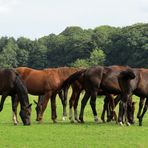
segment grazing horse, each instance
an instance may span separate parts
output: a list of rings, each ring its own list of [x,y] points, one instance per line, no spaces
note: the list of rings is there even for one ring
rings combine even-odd
[[[121,71],[125,71],[123,75],[125,79],[125,83],[126,82],[131,79],[135,78],[135,76],[131,69],[129,67],[117,66],[112,66],[108,67],[96,66],[98,67],[93,67],[86,70],[84,70],[77,72],[72,75],[64,82],[63,87],[67,86],[77,80],[81,78],[79,77],[83,77],[80,79],[83,79],[82,84],[83,85],[85,90],[85,94],[82,100],[81,105],[81,109],[79,119],[82,122],[84,122],[83,117],[84,109],[89,98],[91,96],[90,103],[95,119],[97,117],[96,106],[95,101],[96,103],[96,97],[100,88],[104,93],[115,94],[120,94],[122,99],[129,99],[127,95],[123,94],[121,94],[120,85],[119,87],[118,77]],[[127,93],[126,90],[125,93]],[[122,122],[121,120],[120,122]],[[127,98],[124,98],[125,97]]]
[[[52,117],[53,122],[56,122],[56,109],[55,100],[56,94],[61,92],[61,89],[60,89],[63,82],[65,80],[72,74],[81,69],[69,67],[51,68],[46,69],[42,70],[37,70],[25,67],[18,67],[20,68],[16,68],[16,70],[20,75],[20,76],[28,90],[28,93],[35,95],[41,96],[44,98],[40,99],[39,100],[36,108],[37,116],[37,121],[38,121],[42,120],[43,114],[47,106],[47,104],[49,100],[50,97],[51,99]],[[64,104],[63,114],[65,115],[66,113],[66,104]],[[66,103],[65,101],[64,103]]]
[[[22,120],[24,125],[30,125],[30,120],[31,106],[32,104],[29,105],[29,103],[27,91],[26,87],[23,84],[15,70],[11,69],[0,69],[0,93],[2,96],[1,100],[2,100],[1,104],[0,105],[0,111],[2,110],[4,101],[7,96],[11,96],[12,98],[12,106],[13,114],[15,114],[15,96],[17,95],[19,99],[21,107],[20,114],[20,116]],[[17,124],[16,118],[17,117],[13,118],[14,122],[14,124]]]
[[[75,73],[75,72],[80,70],[80,68],[66,67],[62,67],[54,69],[53,73],[52,70],[48,69],[47,69],[50,74],[49,77],[49,79],[52,79],[52,88],[51,86],[52,91],[50,91],[51,101],[52,114],[52,118],[53,122],[56,122],[57,115],[56,114],[55,96],[56,93],[61,91],[61,87],[63,83],[71,74]],[[42,120],[43,114],[46,108],[49,98],[48,96],[48,98],[40,99],[38,103],[36,108],[37,112],[37,119],[38,121]],[[66,108],[67,100],[64,100],[63,105],[64,103],[63,114],[66,115]]]
[[[120,100],[121,96],[119,95],[115,97],[115,99],[112,98],[113,103],[106,97],[105,96],[103,109],[101,117],[102,121],[106,120],[105,119],[105,111],[107,111],[107,120],[108,122],[112,120],[118,121],[117,120],[117,116],[115,111],[114,110],[115,106],[116,107]],[[134,119],[135,103],[137,102],[132,102],[132,103],[131,107],[128,107],[127,110],[127,118],[129,123],[134,124]]]
[[[147,110],[148,106],[148,81],[147,83],[148,77],[148,69],[140,68],[133,68],[134,73],[136,77],[131,81],[132,82],[128,84],[128,88],[129,87],[131,91],[129,91],[127,95],[135,94],[135,95],[140,97],[139,110],[137,116],[137,117],[139,120],[139,126],[142,126],[142,122],[144,115]],[[120,80],[121,90],[124,91],[124,79],[121,78]],[[143,110],[142,115],[141,113],[143,105],[144,99],[145,97],[146,99],[146,100]]]

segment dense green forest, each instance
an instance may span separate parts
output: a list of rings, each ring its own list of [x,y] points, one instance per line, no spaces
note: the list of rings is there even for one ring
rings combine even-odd
[[[39,69],[50,67],[71,66],[83,66],[102,65],[116,65],[114,64],[123,65],[128,65],[134,67],[143,67],[148,68],[148,24],[140,23],[130,26],[122,27],[100,26],[93,29],[83,29],[79,27],[67,27],[64,31],[57,35],[55,34],[50,34],[41,38],[35,40],[31,40],[27,38],[23,37],[16,39],[12,37],[0,37],[0,68],[25,66],[34,68]]]

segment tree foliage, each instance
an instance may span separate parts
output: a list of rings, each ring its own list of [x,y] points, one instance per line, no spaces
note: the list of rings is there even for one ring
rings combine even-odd
[[[0,37],[0,67],[11,67],[26,66],[35,68],[40,69],[48,67],[72,66],[87,67],[97,65],[129,65],[133,67],[148,67],[148,62],[147,58],[148,52],[148,24],[140,23],[131,26],[127,26],[122,28],[117,27],[105,26],[99,26],[94,29],[83,29],[77,26],[68,27],[58,35],[52,34],[43,37],[33,41],[25,37],[21,37],[16,40],[12,37]]]

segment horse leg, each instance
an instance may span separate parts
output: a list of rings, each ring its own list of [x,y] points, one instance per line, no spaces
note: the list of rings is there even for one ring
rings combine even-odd
[[[146,98],[145,107],[144,105],[143,111],[140,117],[139,118],[139,126],[142,126],[142,122],[144,115],[148,108],[148,98]]]
[[[5,91],[2,95],[0,105],[0,113],[2,111],[6,97],[8,96],[8,93],[6,92]]]
[[[56,111],[56,94],[53,94],[51,97],[51,117],[54,123],[58,122],[56,120],[57,116]]]
[[[84,111],[84,109],[90,96],[90,92],[86,91],[84,96],[81,102],[81,107],[80,112],[79,119],[81,123],[84,123],[83,117]]]
[[[79,99],[81,91],[80,91],[76,93],[78,94],[77,95],[74,103],[74,116],[76,121],[79,122],[78,118],[78,114],[77,109]]]
[[[115,119],[116,123],[117,121],[117,116],[115,110],[114,112],[115,106],[115,102],[113,96],[110,94],[107,95],[109,103],[108,105],[108,109],[107,107],[108,111],[107,115],[108,113],[107,118],[107,122],[111,122],[110,121]]]
[[[16,125],[18,124],[17,112],[17,108],[19,101],[18,96],[16,95],[12,95],[12,120],[15,126]]]
[[[65,100],[63,95],[61,90],[58,94],[63,106],[63,115],[62,120],[65,121],[67,115],[66,110],[67,103],[67,99]]]
[[[77,98],[76,95],[77,97],[77,91],[73,88],[72,94],[70,99],[69,102],[69,118],[72,123],[74,122],[73,115],[72,107],[73,107],[75,102]]]
[[[110,122],[113,118],[113,114],[115,106],[114,103],[114,98],[111,96],[113,95],[107,94],[108,101],[107,106],[107,122]]]
[[[105,121],[105,111],[107,110],[108,100],[106,96],[104,99],[104,101],[103,110],[101,115],[101,119],[104,123]]]
[[[51,96],[51,94],[49,93],[47,93],[43,96],[39,96],[38,102],[36,108],[36,115],[37,113],[36,121],[42,121],[43,117],[43,114],[47,106],[49,99]]]
[[[97,91],[92,91],[91,94],[90,104],[93,112],[94,117],[94,121],[97,122],[98,122],[98,118],[96,108],[96,101]]]
[[[120,125],[123,125],[123,114],[124,110],[123,105],[123,101],[121,100],[119,104],[119,110],[118,117],[118,121]]]
[[[121,99],[121,95],[118,95],[114,100],[114,108],[116,107],[120,100]],[[114,120],[115,120],[117,124],[118,122],[118,118],[116,113],[114,109],[113,113]]]
[[[138,112],[137,115],[138,120],[141,114],[142,109],[144,104],[144,100],[145,98],[144,97],[140,97],[139,106]]]

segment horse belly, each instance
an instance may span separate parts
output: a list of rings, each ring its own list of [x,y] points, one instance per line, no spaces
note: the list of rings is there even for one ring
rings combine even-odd
[[[120,93],[120,88],[117,80],[114,80],[114,81],[110,79],[107,80],[106,80],[101,84],[101,88],[105,91],[108,91],[106,92],[116,94]]]
[[[29,94],[36,95],[44,95],[45,94],[44,85],[42,83],[38,83],[34,82],[31,83],[31,81],[27,83],[26,82],[26,86]]]

